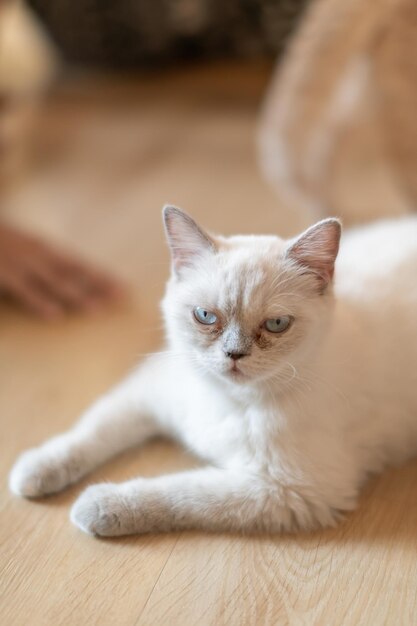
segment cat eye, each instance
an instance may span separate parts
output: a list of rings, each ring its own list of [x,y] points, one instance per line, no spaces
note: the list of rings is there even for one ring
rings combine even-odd
[[[291,323],[292,319],[290,316],[285,315],[275,318],[269,319],[265,321],[264,326],[269,332],[274,333],[281,333],[288,329]]]
[[[197,321],[203,324],[208,325],[212,325],[216,322],[218,318],[217,317],[214,313],[204,309],[201,307],[196,307],[194,310],[194,315]]]

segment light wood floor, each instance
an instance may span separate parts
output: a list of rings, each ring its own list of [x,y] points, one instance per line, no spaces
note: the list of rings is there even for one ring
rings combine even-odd
[[[84,77],[60,89],[49,101],[39,124],[35,162],[19,184],[9,189],[3,200],[4,212],[19,223],[58,241],[115,271],[132,284],[132,299],[126,306],[96,318],[72,319],[47,326],[3,306],[0,311],[0,401],[1,483],[0,518],[0,622],[3,626],[108,624],[153,626],[290,625],[406,625],[417,624],[417,463],[388,472],[365,489],[359,510],[336,530],[294,537],[210,536],[197,532],[103,540],[87,537],[72,526],[68,518],[69,507],[85,484],[103,480],[122,480],[138,474],[151,476],[195,463],[177,448],[161,443],[123,455],[61,495],[35,502],[12,497],[7,490],[7,472],[19,452],[68,427],[90,402],[128,371],[142,353],[156,349],[161,340],[158,304],[168,269],[160,219],[160,206],[168,200],[189,210],[208,227],[221,232],[294,232],[303,220],[280,206],[257,172],[254,147],[257,107],[268,75],[269,67],[223,65],[122,82]]]

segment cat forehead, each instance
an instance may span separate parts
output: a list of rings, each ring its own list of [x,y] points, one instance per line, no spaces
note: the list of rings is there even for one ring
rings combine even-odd
[[[256,300],[263,298],[279,275],[282,268],[285,245],[283,241],[271,236],[237,236],[224,240],[220,240],[219,252],[212,258],[212,262],[208,264],[204,279],[202,276],[201,286],[204,297],[208,300],[207,304],[212,303],[224,310],[240,308],[256,305]]]
[[[228,270],[234,270],[237,272],[252,272],[258,269],[262,269],[266,271],[269,269],[274,269],[279,261],[283,258],[286,246],[286,242],[274,236],[267,236],[243,235],[226,238],[219,237],[217,241],[219,251],[217,255],[217,259],[220,265]]]

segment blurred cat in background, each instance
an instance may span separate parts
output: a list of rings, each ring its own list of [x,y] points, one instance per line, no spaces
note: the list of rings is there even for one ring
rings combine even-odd
[[[24,3],[18,0],[3,0],[0,4],[0,185],[8,184],[10,178],[16,175],[26,158],[33,128],[36,123],[38,105],[46,89],[54,76],[58,66],[58,54],[43,29],[36,17]]]
[[[282,199],[319,215],[338,214],[348,224],[380,217],[406,214],[417,206],[417,5],[414,0],[315,0],[307,9],[299,29],[278,66],[267,97],[261,123],[260,143],[262,168]]]

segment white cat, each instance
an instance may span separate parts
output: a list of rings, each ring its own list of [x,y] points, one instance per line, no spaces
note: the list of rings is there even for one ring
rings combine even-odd
[[[70,517],[83,531],[105,536],[195,528],[210,530],[291,531],[335,524],[344,512],[354,508],[360,487],[370,472],[380,471],[387,463],[404,461],[417,451],[417,218],[383,222],[352,232],[345,237],[339,254],[334,298],[332,280],[341,229],[337,219],[323,220],[289,242],[274,236],[239,236],[227,238],[208,235],[187,215],[175,207],[165,207],[164,216],[174,269],[162,304],[168,337],[168,351],[150,356],[136,373],[99,401],[83,417],[73,429],[22,455],[11,472],[10,487],[14,493],[32,498],[59,491],[74,482],[117,453],[157,435],[173,436],[208,463],[202,468],[160,477],[94,485],[85,490],[74,504]]]

